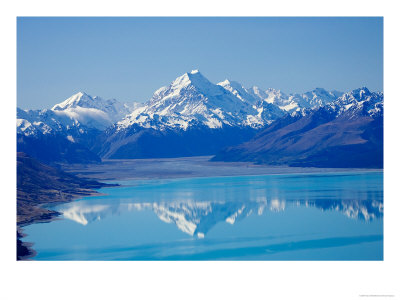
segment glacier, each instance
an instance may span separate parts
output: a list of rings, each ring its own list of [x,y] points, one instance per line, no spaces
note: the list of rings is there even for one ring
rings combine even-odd
[[[78,92],[50,109],[34,110],[24,110],[17,107],[17,144],[27,151],[33,144],[40,145],[37,140],[46,139],[46,143],[51,145],[51,138],[57,143],[62,140],[63,146],[67,148],[82,146],[80,151],[103,158],[134,158],[171,157],[201,155],[214,155],[223,148],[236,145],[248,141],[263,130],[270,127],[274,122],[281,119],[306,117],[321,108],[337,111],[337,116],[341,114],[358,116],[356,112],[360,110],[367,111],[370,116],[379,115],[383,108],[383,94],[372,92],[364,87],[346,93],[318,88],[304,93],[288,94],[272,88],[264,90],[256,86],[247,88],[238,82],[228,79],[215,84],[211,82],[198,70],[193,70],[178,77],[169,84],[156,90],[150,99],[145,102],[122,103],[114,99],[106,100],[98,96],[91,96],[83,92]],[[41,151],[31,151],[32,155]],[[366,101],[373,98],[375,101]]]

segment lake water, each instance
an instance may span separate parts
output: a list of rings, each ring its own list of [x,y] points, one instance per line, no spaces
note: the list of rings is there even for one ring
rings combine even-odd
[[[34,243],[33,248],[37,253],[36,260],[383,260],[383,172],[341,172],[321,174],[293,174],[149,180],[120,181],[123,187],[99,189],[104,196],[88,197],[51,208],[62,213],[61,220],[27,226],[24,231],[27,235],[22,241]]]

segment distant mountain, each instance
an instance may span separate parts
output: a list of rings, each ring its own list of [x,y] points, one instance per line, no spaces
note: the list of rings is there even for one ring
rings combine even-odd
[[[311,91],[301,94],[293,94],[288,96],[287,99],[292,103],[297,103],[298,107],[311,109],[315,109],[324,106],[333,102],[344,94],[343,92],[333,91],[328,91],[322,88],[317,88]]]
[[[114,99],[105,100],[97,96],[93,97],[85,93],[79,92],[62,102],[53,106],[52,110],[60,115],[67,115],[70,119],[78,121],[81,124],[91,128],[104,129],[116,122],[120,120],[141,105],[138,103],[121,103]]]
[[[383,106],[383,94],[370,92],[365,88],[346,93],[318,88],[302,94],[287,94],[271,88],[263,90],[255,86],[248,88],[237,82],[228,80],[215,84],[211,82],[196,69],[177,78],[167,86],[162,87],[155,92],[149,101],[142,103],[123,104],[114,99],[106,100],[79,92],[50,109],[38,110],[25,110],[17,109],[17,141],[18,151],[23,151],[45,162],[60,162],[75,163],[98,162],[103,158],[144,158],[212,155],[219,153],[215,159],[228,160],[252,160],[268,163],[277,163],[302,164],[305,158],[315,160],[315,165],[319,164],[315,155],[324,155],[323,150],[327,141],[319,140],[320,136],[328,140],[327,134],[335,135],[338,146],[344,143],[350,148],[350,133],[355,126],[362,126],[355,131],[363,131],[367,138],[375,142],[367,143],[358,142],[356,147],[373,147],[364,150],[372,151],[380,139],[375,137],[379,131],[379,120],[373,123],[368,131],[363,126],[378,118]],[[253,138],[257,139],[257,143],[245,150],[243,145],[220,152],[223,148],[236,146]],[[310,128],[314,128],[331,121],[337,130],[335,134],[331,126],[321,127],[317,137],[311,137],[317,130],[311,132]],[[341,130],[347,130],[343,137],[348,140],[339,142]],[[282,132],[291,130],[292,141]],[[258,139],[263,136],[269,136],[264,142]],[[318,142],[319,146],[312,147],[312,141]],[[293,140],[295,138],[301,140],[302,146]],[[333,137],[329,149],[334,149]],[[356,114],[352,118],[349,114],[352,110]],[[365,141],[365,135],[358,138]],[[308,137],[311,142],[304,142]],[[356,135],[353,131],[352,139]]]
[[[300,94],[292,94],[288,95],[278,90],[271,88],[262,91],[257,85],[247,89],[239,83],[232,81],[226,80],[218,84],[225,88],[244,101],[251,103],[259,108],[261,103],[266,103],[270,104],[270,107],[277,107],[286,112],[293,112],[301,109],[308,108],[314,109],[323,106],[332,102],[344,94],[343,92],[333,91],[328,91],[322,88],[317,88],[308,92]]]
[[[212,83],[197,70],[194,70],[175,79],[169,86],[163,87],[156,91],[151,99],[146,104],[129,115],[123,120],[117,123],[117,130],[122,130],[136,124],[143,128],[164,129],[181,129],[186,130],[191,127],[203,126],[214,129],[229,126],[233,127],[248,126],[254,128],[262,126],[272,120],[264,120],[259,118],[257,108],[250,102],[239,97],[221,86]],[[283,115],[283,112],[278,112],[278,116],[273,118]]]
[[[103,145],[99,152],[103,157],[114,158],[174,157],[212,154],[222,147],[239,143],[252,137],[257,129],[273,121],[260,118],[258,110],[252,104],[242,100],[224,88],[209,81],[198,71],[194,70],[175,79],[169,86],[163,87],[156,91],[151,99],[141,107],[135,110],[107,131]],[[284,114],[278,109],[279,116]]]
[[[120,120],[135,109],[141,105],[138,103],[130,103],[132,104],[121,103],[114,99],[109,100],[105,100],[97,96],[93,97],[82,92],[80,92],[58,104],[54,105],[52,109],[34,110],[27,110],[17,109],[17,132],[26,135],[33,135],[37,133],[47,134],[53,132],[66,131],[75,128],[79,128],[81,132],[87,128],[103,130]]]
[[[287,115],[273,123],[250,140],[240,145],[227,148],[216,155],[212,160],[217,161],[253,161],[268,164],[283,164],[291,166],[336,167],[368,167],[383,168],[383,93],[371,93],[367,88],[361,88],[345,94],[334,101],[316,109],[309,109]]]
[[[24,152],[44,162],[65,162],[70,163],[93,162],[99,162],[101,158],[90,149],[96,141],[101,132],[118,120],[139,106],[139,104],[133,103],[129,105],[120,103],[114,99],[110,100],[104,100],[99,97],[92,97],[84,93],[79,92],[61,103],[55,105],[52,109],[34,110],[24,110],[17,108],[17,145],[18,151]]]
[[[194,70],[177,78],[168,86],[163,87],[156,91],[150,100],[110,128],[104,133],[100,148],[95,149],[101,156],[107,158],[137,158],[186,156],[214,154],[224,147],[241,143],[251,138],[257,131],[282,117],[290,111],[299,111],[306,108],[314,108],[333,101],[334,93],[319,89],[297,97],[302,101],[299,103],[284,94],[274,90],[262,91],[255,87],[247,89],[237,82],[226,80],[217,84],[213,84],[198,71]]]
[[[264,94],[258,93],[253,93],[253,90],[249,90],[243,87],[240,83],[233,81],[226,80],[218,84],[233,94],[243,102],[251,104],[254,109],[256,109],[257,113],[256,115],[250,115],[246,118],[251,122],[259,125],[257,126],[262,127],[269,124],[278,118],[283,116],[286,112],[286,110],[275,103],[268,102],[266,98],[263,98]]]

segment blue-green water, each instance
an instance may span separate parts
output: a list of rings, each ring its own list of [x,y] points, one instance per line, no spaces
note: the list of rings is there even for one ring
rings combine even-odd
[[[25,227],[26,242],[33,242],[37,260],[383,260],[383,172],[346,172],[341,173],[246,176],[133,181],[120,182],[125,186],[116,188],[105,188],[98,190],[106,196],[88,197],[51,208],[64,214],[60,220]]]

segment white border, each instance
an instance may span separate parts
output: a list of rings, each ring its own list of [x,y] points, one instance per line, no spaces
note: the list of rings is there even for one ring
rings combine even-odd
[[[5,196],[1,197],[3,217],[1,221],[2,244],[1,251],[1,278],[0,299],[7,299],[161,299],[229,299],[362,299],[361,294],[376,294],[395,295],[394,300],[400,296],[398,275],[399,263],[398,219],[399,203],[396,187],[399,165],[397,152],[399,99],[398,78],[399,67],[398,10],[395,5],[376,1],[281,1],[272,3],[251,0],[243,1],[142,1],[138,2],[118,1],[31,1],[21,0],[2,8],[1,17],[1,109],[1,142],[2,190],[6,189]],[[15,135],[16,79],[16,16],[47,16],[224,16],[384,16],[385,36],[385,78],[384,82],[385,104],[385,253],[384,262],[158,262],[15,262]]]

